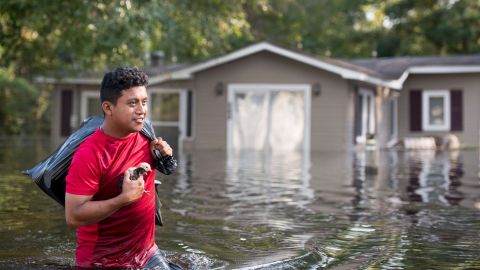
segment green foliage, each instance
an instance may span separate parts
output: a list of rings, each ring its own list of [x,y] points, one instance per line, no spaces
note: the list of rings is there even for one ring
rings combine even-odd
[[[406,0],[398,0],[394,1],[387,1],[384,10],[384,14],[392,23],[391,29],[382,29],[382,42],[379,50],[386,55],[439,55],[477,53],[480,49],[480,2],[467,0],[459,1],[451,1],[445,0],[441,1],[433,0],[420,1]]]
[[[229,1],[213,0],[203,1],[181,0],[102,0],[54,1],[2,0],[0,4],[0,53],[2,67],[14,66],[16,75],[31,79],[33,75],[50,74],[55,70],[61,76],[72,72],[93,71],[103,71],[110,67],[124,64],[143,65],[147,52],[161,50],[165,52],[167,62],[186,62],[197,61],[223,54],[253,42],[266,40],[290,48],[294,48],[319,55],[339,57],[370,57],[375,51],[380,55],[442,54],[478,52],[479,46],[480,3],[476,1],[447,1],[429,0],[423,1],[401,0],[375,1],[371,0],[247,0]]]
[[[336,57],[369,56],[374,47],[370,44],[371,35],[359,28],[359,24],[364,20],[364,13],[362,9],[369,1],[363,0],[280,0],[276,1],[247,1],[244,6],[256,40],[267,40],[291,48],[295,48],[319,55]]]
[[[24,79],[11,79],[5,76],[5,74],[0,73],[0,104],[3,104],[0,107],[0,134],[9,134],[32,133],[35,128],[34,126],[36,122],[35,119],[36,102],[38,95],[37,89]]]
[[[167,62],[187,62],[196,61],[211,57],[216,55],[220,55],[248,44],[251,40],[249,25],[245,17],[240,1],[222,1],[218,0],[202,1],[170,0],[151,0],[148,5],[150,10],[156,10],[156,12],[149,12],[153,19],[151,25],[149,25],[150,50],[161,50],[165,52]]]
[[[44,0],[32,1],[5,0],[0,2],[1,43],[0,48],[2,67],[14,64],[18,75],[27,76],[34,74],[47,74],[53,71],[62,71],[60,75],[84,71],[103,71],[107,68],[125,64],[142,66],[146,53],[155,50],[164,50],[169,61],[189,61],[207,58],[214,54],[220,54],[244,45],[248,42],[248,25],[240,6],[224,1],[151,0],[145,1],[116,0],[100,1],[48,1]]]
[[[53,71],[74,71],[103,71],[109,67],[124,64],[143,65],[146,53],[155,50],[164,50],[168,62],[183,62],[196,61],[225,53],[254,42],[266,40],[291,48],[295,48],[320,55],[329,55],[339,57],[370,57],[373,51],[379,51],[381,55],[434,54],[467,53],[479,51],[480,2],[476,1],[447,1],[429,0],[423,1],[401,0],[375,1],[371,0],[249,0],[229,1],[213,0],[203,1],[181,0],[102,0],[54,1],[2,0],[0,4],[0,47],[1,63],[3,67],[14,65],[16,75],[30,78],[35,74],[49,74]],[[376,15],[369,18],[368,13]]]
[[[148,24],[147,20],[143,18],[141,9],[136,9],[124,1],[57,1],[53,2],[44,0],[30,1],[5,0],[0,3],[0,24],[2,28],[2,66],[15,65],[16,74],[29,77],[35,74],[46,74],[52,71],[104,70],[106,62],[116,65],[132,61],[135,65],[139,63],[138,59],[142,57],[146,38],[142,36],[142,26]]]

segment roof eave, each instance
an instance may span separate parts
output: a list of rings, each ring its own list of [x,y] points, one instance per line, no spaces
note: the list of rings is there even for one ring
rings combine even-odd
[[[34,83],[41,84],[76,84],[93,85],[97,85],[101,84],[101,79],[99,78],[55,78],[40,76],[39,76],[34,79]]]
[[[179,80],[186,80],[192,78],[192,75],[189,73],[187,73],[179,71],[180,72],[173,72],[162,74],[155,76],[148,80],[150,85],[154,84],[158,84],[166,81]]]
[[[384,80],[374,77],[368,75],[364,73],[360,73],[358,74],[354,74],[354,76],[351,75],[353,74],[341,74],[342,78],[346,79],[359,81],[373,84],[397,90],[400,90],[401,88],[395,80]]]
[[[403,85],[407,79],[410,74],[449,74],[472,73],[480,73],[480,65],[470,65],[468,66],[414,66],[410,67],[403,72],[399,79],[392,81],[395,85],[399,87],[399,89],[403,88]]]

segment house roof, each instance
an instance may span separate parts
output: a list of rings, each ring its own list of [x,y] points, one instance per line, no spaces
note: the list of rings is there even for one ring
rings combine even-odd
[[[59,76],[51,77],[47,77],[39,76],[34,79],[38,83],[53,83],[74,84],[78,84],[97,85],[101,84],[104,73],[85,72],[80,74],[75,77],[63,77]],[[150,66],[142,68],[145,73],[151,78],[156,76],[159,74],[167,74],[190,66],[190,64],[180,64],[168,64],[156,66]]]
[[[480,54],[475,54],[473,55],[443,56],[402,57],[380,58],[367,59],[343,60],[356,66],[360,66],[376,72],[385,80],[391,80],[400,89],[403,85],[403,84],[410,74],[447,74],[470,73],[480,73]]]
[[[348,60],[314,56],[280,47],[266,42],[261,42],[246,47],[216,58],[192,65],[181,64],[167,65],[161,67],[145,68],[145,70],[150,76],[150,83],[153,84],[171,80],[183,80],[192,78],[195,73],[245,57],[264,51],[279,55],[338,75],[345,79],[365,82],[395,89],[401,89],[403,84],[410,74],[435,74],[458,73],[480,73],[480,54],[474,55],[452,56],[437,57],[433,56],[427,57],[403,57],[362,59]],[[99,75],[95,77],[71,78],[54,79],[50,78],[37,78],[37,82],[52,83],[93,84],[101,84],[101,79]]]
[[[403,84],[410,74],[435,74],[458,73],[480,73],[480,54],[474,55],[453,56],[407,57],[383,58],[362,59],[352,60],[336,59],[309,55],[280,47],[266,42],[263,42],[252,45],[217,58],[182,69],[172,73],[163,74],[153,77],[152,82],[160,82],[171,79],[190,79],[194,73],[236,60],[262,51],[267,51],[321,69],[337,74],[346,79],[362,81],[395,89],[401,89]]]
[[[354,65],[359,66],[376,71],[386,79],[399,79],[407,69],[414,67],[426,70],[425,67],[453,67],[451,66],[460,67],[469,67],[480,66],[480,54],[474,55],[448,56],[410,57],[402,57],[382,58],[347,60],[345,61]]]
[[[331,72],[340,76],[345,79],[363,81],[388,87],[393,87],[390,81],[379,78],[379,76],[375,76],[375,71],[357,66],[355,67],[350,63],[341,60],[337,60],[328,58],[314,57],[305,54],[290,50],[265,42],[261,42],[230,53],[223,56],[206,61],[175,72],[154,76],[151,80],[152,83],[158,83],[167,80],[174,80],[189,79],[195,73],[245,57],[257,53],[265,51],[273,53],[302,63],[324,70]]]

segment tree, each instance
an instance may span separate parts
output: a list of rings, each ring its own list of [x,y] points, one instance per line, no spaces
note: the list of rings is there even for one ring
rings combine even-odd
[[[40,0],[36,1],[20,0],[2,0],[0,4],[0,74],[2,78],[0,88],[5,102],[13,102],[12,97],[29,92],[29,101],[20,99],[14,102],[24,102],[29,104],[18,104],[19,108],[27,106],[35,108],[29,118],[30,122],[39,117],[45,121],[47,117],[44,104],[30,104],[30,99],[45,95],[48,89],[36,89],[32,86],[35,76],[44,75],[57,77],[72,76],[84,72],[102,72],[114,66],[125,65],[143,66],[145,62],[145,55],[154,50],[164,50],[170,61],[188,61],[204,59],[214,54],[220,54],[248,43],[248,26],[239,5],[234,5],[221,1],[146,0],[142,1],[119,0],[95,1],[86,0],[70,1],[64,0],[56,1]],[[24,116],[20,117],[14,110],[4,108],[0,125],[8,127],[1,130],[7,133],[18,133],[25,125]],[[14,125],[7,119],[16,119]]]
[[[11,79],[0,73],[0,102],[3,106],[0,106],[0,134],[8,134],[31,133],[35,130],[35,121],[30,121],[35,115],[36,102],[39,95],[38,90],[25,80],[23,79]],[[21,131],[25,128],[24,132]]]
[[[359,27],[365,19],[364,6],[370,1],[358,0],[353,1],[345,0],[272,0],[270,1],[248,1],[244,2],[244,8],[256,40],[267,40],[290,48],[294,48],[315,54],[335,57],[370,56],[374,47],[371,42],[372,35]]]
[[[460,54],[474,53],[479,51],[480,47],[480,3],[477,1],[469,1],[465,0],[461,1],[433,0],[420,1],[408,0],[401,0],[399,1],[387,1],[383,8],[386,19],[390,22],[391,26],[383,29],[380,35],[382,41],[379,45],[378,49],[381,55],[391,56],[412,55],[437,55]]]

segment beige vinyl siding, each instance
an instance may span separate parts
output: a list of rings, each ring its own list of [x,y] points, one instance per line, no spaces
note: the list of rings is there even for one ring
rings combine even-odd
[[[479,137],[479,126],[480,106],[478,105],[480,101],[480,77],[476,74],[442,74],[438,75],[411,75],[404,85],[399,102],[399,138],[421,136],[437,136],[442,137],[450,133],[458,136],[462,144],[471,145],[478,145]],[[456,131],[452,132],[448,131],[440,132],[410,132],[409,125],[409,91],[413,89],[426,90],[444,90],[461,89],[463,92],[463,131],[460,132]]]
[[[192,89],[193,87],[192,82],[188,80],[184,81],[185,80],[181,80],[177,81],[169,81],[158,84],[153,84],[148,86],[147,91],[150,89],[163,89],[161,88],[168,89]]]
[[[347,149],[353,143],[350,139],[350,128],[354,121],[349,121],[348,107],[353,105],[347,92],[348,87],[347,82],[332,74],[324,73],[321,80],[322,88],[321,96],[312,98],[312,122],[311,141],[312,150],[336,151],[338,150],[342,151]]]

